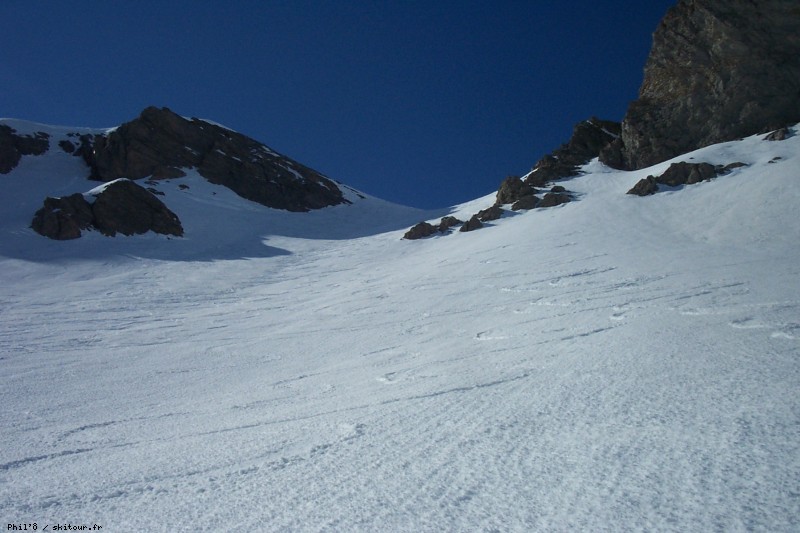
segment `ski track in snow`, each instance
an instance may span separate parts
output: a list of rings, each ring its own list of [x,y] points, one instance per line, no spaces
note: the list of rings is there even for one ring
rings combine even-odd
[[[756,173],[768,148],[791,160],[791,145],[747,139],[739,152],[729,144],[697,152],[711,159],[721,152],[752,158],[753,176],[731,176],[671,194],[639,199],[623,195],[639,175],[604,171],[567,182],[586,197],[573,204],[504,219],[476,233],[412,242],[399,241],[402,231],[324,240],[290,233],[270,235],[266,243],[287,253],[254,257],[168,261],[157,248],[152,254],[38,261],[3,255],[0,294],[0,514],[10,522],[82,522],[103,524],[106,530],[432,531],[745,530],[797,531],[800,514],[800,346],[800,290],[796,278],[798,225],[792,212],[798,184]],[[747,227],[718,227],[718,219],[758,202],[740,193],[756,178],[765,198],[784,198]],[[694,234],[673,223],[692,211]],[[41,254],[61,252],[29,235]]]

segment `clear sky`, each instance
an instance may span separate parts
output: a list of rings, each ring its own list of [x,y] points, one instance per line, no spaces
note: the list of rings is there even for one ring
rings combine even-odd
[[[146,105],[165,106],[182,115],[211,119],[250,136],[332,178],[388,200],[419,207],[443,207],[488,194],[508,174],[524,174],[543,155],[567,140],[575,123],[592,115],[619,121],[638,92],[653,30],[675,0],[619,1],[362,1],[358,0],[204,1],[105,1],[35,2],[28,0],[0,1],[0,115],[59,125],[106,127],[134,119]]]

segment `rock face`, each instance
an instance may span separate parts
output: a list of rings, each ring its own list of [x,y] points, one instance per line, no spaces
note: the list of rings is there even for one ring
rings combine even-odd
[[[124,124],[107,135],[81,138],[81,145],[75,152],[83,157],[91,169],[91,180],[110,181],[120,178],[139,179],[151,176],[157,180],[184,176],[181,167],[193,167],[210,182],[226,186],[241,196],[269,207],[294,211],[307,211],[346,202],[341,191],[333,181],[295,161],[274,152],[262,144],[246,136],[198,119],[187,120],[165,108],[148,107],[137,119]]]
[[[81,194],[77,193],[66,197],[45,199],[43,207],[37,210],[30,227],[38,233],[54,240],[65,240],[79,238],[82,234],[82,230],[96,229],[108,236],[115,236],[118,232],[126,235],[141,234],[151,231],[164,235],[183,236],[183,229],[177,216],[150,192],[129,180],[118,180],[108,185],[91,203]]]
[[[800,4],[795,0],[680,0],[677,6],[669,10],[655,32],[638,99],[631,104],[622,123],[621,141],[603,153],[603,161],[618,168],[634,169],[643,168],[701,147],[775,129],[800,121]]]
[[[177,216],[171,211],[154,195],[142,187],[129,180],[119,180],[110,184],[98,195],[92,207],[94,217],[93,224],[99,231],[108,236],[115,236],[117,232],[126,235],[143,234],[149,231],[166,235],[183,236],[183,229]]]
[[[37,233],[55,240],[66,240],[79,238],[84,230],[90,228],[94,218],[91,205],[80,192],[66,197],[57,198],[47,197],[42,208],[35,213],[31,226]]]
[[[0,125],[0,174],[7,174],[17,166],[20,160],[22,155],[40,155],[46,152],[49,148],[49,137],[46,133],[38,132],[33,135],[20,135],[12,128],[6,125]]]

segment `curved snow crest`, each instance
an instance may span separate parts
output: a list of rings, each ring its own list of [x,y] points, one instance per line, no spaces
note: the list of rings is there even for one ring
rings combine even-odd
[[[118,178],[118,179],[106,182],[83,193],[82,193],[85,198],[89,199],[97,196],[103,192],[110,186],[115,183],[119,182],[128,181],[133,181],[127,178]]]

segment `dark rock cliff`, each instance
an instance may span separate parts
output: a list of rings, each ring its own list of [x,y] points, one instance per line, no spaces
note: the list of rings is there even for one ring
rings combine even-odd
[[[619,168],[636,169],[646,167],[701,147],[775,129],[800,121],[800,3],[796,0],[681,0],[666,15],[655,32],[638,99],[631,104],[622,123],[621,141],[603,152],[602,161]]]

